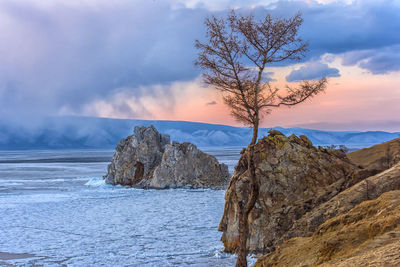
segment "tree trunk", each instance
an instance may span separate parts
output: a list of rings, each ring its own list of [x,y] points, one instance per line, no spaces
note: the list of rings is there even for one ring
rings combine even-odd
[[[255,124],[254,122],[253,128],[253,132],[252,139],[250,143],[250,147],[252,145],[255,145],[257,141],[258,134],[258,130],[259,124],[257,121]]]
[[[239,241],[238,256],[236,264],[236,267],[247,267],[247,242],[249,231],[248,218],[250,213],[254,207],[259,193],[259,188],[256,180],[256,176],[254,160],[254,146],[257,140],[258,132],[258,122],[253,129],[253,135],[252,140],[248,148],[248,166],[250,182],[250,187],[251,191],[246,203],[239,203],[239,223],[238,227],[239,235]]]
[[[248,227],[248,218],[247,214],[244,213],[244,206],[242,206],[239,210],[239,243],[238,254],[236,263],[236,267],[247,267],[247,247]]]

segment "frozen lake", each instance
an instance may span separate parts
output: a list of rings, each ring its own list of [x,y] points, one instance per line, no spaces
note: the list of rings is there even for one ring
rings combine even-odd
[[[223,252],[223,246],[220,240],[221,233],[216,230],[223,213],[225,191],[219,190],[146,190],[110,186],[104,184],[101,177],[105,174],[107,165],[112,157],[113,151],[89,150],[73,150],[71,151],[0,151],[0,265],[91,266],[188,266],[232,266],[235,262],[235,256]],[[228,165],[231,172],[240,155],[240,147],[219,149],[203,149]]]

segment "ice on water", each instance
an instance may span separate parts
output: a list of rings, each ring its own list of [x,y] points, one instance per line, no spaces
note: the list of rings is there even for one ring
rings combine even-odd
[[[49,151],[45,152],[25,151],[22,152],[0,152],[0,161],[4,162],[11,158],[14,163],[0,163],[0,252],[17,253],[28,253],[36,256],[25,258],[6,260],[0,258],[0,265],[5,262],[9,264],[22,265],[26,264],[60,266],[64,265],[83,266],[119,266],[123,265],[144,266],[192,265],[197,266],[232,266],[236,257],[222,252],[223,248],[217,228],[223,212],[224,190],[143,190],[106,185],[101,178],[105,173],[108,162],[104,160],[92,160],[97,157],[103,159],[112,155],[112,151]],[[240,147],[205,151],[215,155],[222,162],[227,163],[231,172],[239,156]],[[71,162],[41,163],[40,158],[63,158],[68,157],[84,159]],[[34,164],[26,161],[30,159],[35,159]]]

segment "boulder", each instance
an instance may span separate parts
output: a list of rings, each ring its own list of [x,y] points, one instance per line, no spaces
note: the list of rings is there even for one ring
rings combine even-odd
[[[104,178],[107,183],[117,185],[132,186],[140,188],[155,188],[159,189],[174,188],[212,188],[216,189],[225,188],[229,178],[228,167],[224,164],[220,164],[216,158],[201,151],[194,145],[190,143],[185,143],[181,144],[176,142],[170,143],[170,136],[161,134],[152,126],[149,127],[135,127],[134,134],[120,141],[117,147],[111,163],[108,167],[108,171]]]
[[[287,137],[274,131],[272,134],[259,140],[255,147],[254,155],[255,159],[257,182],[260,189],[259,196],[254,207],[249,216],[249,236],[247,242],[249,252],[265,252],[270,250],[288,230],[292,228],[293,223],[315,207],[328,200],[365,177],[359,173],[360,169],[349,161],[343,152],[314,147],[309,139],[305,136],[298,137],[294,135]],[[226,251],[235,252],[238,246],[238,201],[249,198],[249,174],[247,163],[248,152],[244,151],[236,167],[225,196],[225,204],[224,213],[218,229],[223,232],[222,239]]]
[[[375,174],[390,168],[400,161],[400,138],[398,138],[393,140],[367,148],[366,148],[353,152],[347,154],[348,158],[355,164],[365,169],[375,172]]]

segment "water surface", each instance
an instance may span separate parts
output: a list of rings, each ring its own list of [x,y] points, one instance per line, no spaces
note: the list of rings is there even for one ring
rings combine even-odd
[[[0,264],[60,266],[168,266],[233,266],[236,258],[232,255],[223,253],[223,246],[220,240],[221,233],[216,230],[223,212],[224,190],[144,190],[105,185],[101,177],[105,174],[107,165],[112,156],[113,150],[72,150],[68,151],[0,151]],[[204,150],[214,155],[222,162],[227,163],[231,172],[239,156],[240,148],[229,148],[217,149],[205,148]]]

